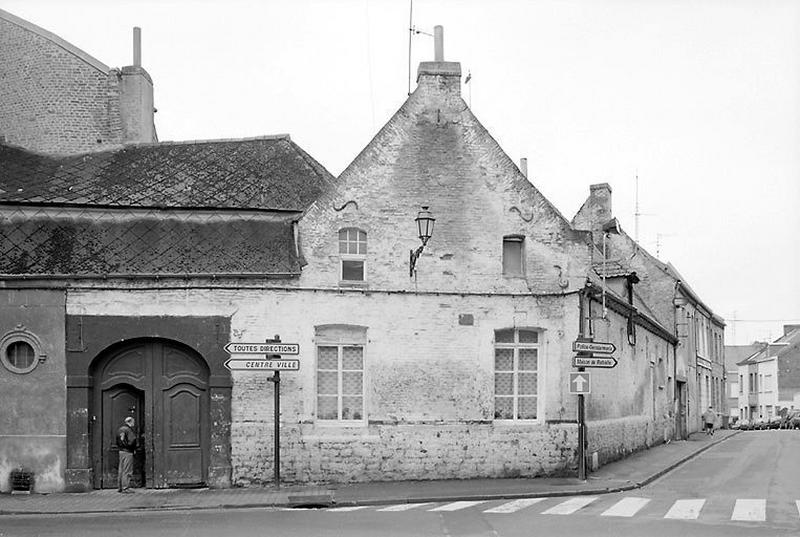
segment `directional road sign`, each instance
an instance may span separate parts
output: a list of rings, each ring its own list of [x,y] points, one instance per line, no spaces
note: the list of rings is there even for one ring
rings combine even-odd
[[[618,362],[613,356],[574,356],[572,363],[573,367],[607,368],[612,368],[616,366]]]
[[[231,354],[268,354],[295,355],[299,355],[299,344],[293,343],[247,343],[231,342],[225,345],[224,350]]]
[[[612,353],[617,349],[613,343],[599,342],[594,342],[577,340],[573,342],[572,350],[576,352],[592,352],[608,354]]]
[[[232,371],[258,371],[262,370],[285,371],[298,371],[300,366],[300,361],[296,359],[255,359],[231,358],[224,363],[225,367]]]
[[[569,372],[569,385],[570,393],[580,395],[588,394],[591,392],[590,385],[590,374],[587,372]]]

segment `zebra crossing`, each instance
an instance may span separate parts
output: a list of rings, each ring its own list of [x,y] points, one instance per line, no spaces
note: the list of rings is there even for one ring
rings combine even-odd
[[[699,498],[683,499],[676,499],[665,502],[651,498],[632,496],[619,497],[607,496],[576,496],[572,497],[518,499],[510,501],[484,500],[445,502],[407,503],[385,506],[351,506],[327,508],[326,512],[337,513],[371,510],[381,513],[399,513],[411,511],[423,511],[435,513],[451,513],[469,509],[477,509],[487,515],[507,515],[524,511],[547,516],[566,516],[578,514],[596,515],[606,517],[632,518],[636,515],[677,520],[697,520],[701,518],[705,509],[712,503],[729,505],[731,501],[711,500]],[[738,522],[767,522],[767,499],[736,499],[732,504],[729,515],[722,516],[728,520]],[[800,523],[800,500],[784,500],[797,509],[787,509],[784,504],[779,511],[784,514],[789,510],[790,522]],[[715,517],[719,517],[719,506],[715,511]]]

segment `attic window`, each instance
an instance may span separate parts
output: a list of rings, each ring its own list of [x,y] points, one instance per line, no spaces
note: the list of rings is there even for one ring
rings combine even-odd
[[[367,250],[367,243],[366,232],[356,228],[344,228],[339,231],[340,276],[340,280],[344,282],[361,282],[365,281],[365,262]]]
[[[523,253],[524,237],[520,235],[511,235],[503,238],[502,269],[503,276],[514,276],[518,277],[524,275]]]

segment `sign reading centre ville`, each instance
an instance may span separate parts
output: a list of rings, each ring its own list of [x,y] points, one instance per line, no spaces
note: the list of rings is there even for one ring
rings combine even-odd
[[[231,342],[225,345],[224,350],[230,354],[269,354],[292,355],[299,355],[299,344],[293,343],[239,343]]]
[[[225,367],[232,371],[259,370],[286,371],[298,371],[300,367],[300,361],[296,359],[277,360],[275,359],[251,359],[231,358],[224,363]]]

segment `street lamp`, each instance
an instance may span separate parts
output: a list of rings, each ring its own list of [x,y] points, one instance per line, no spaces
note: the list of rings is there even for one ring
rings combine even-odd
[[[428,206],[422,206],[422,210],[420,211],[415,219],[417,226],[419,239],[421,240],[422,244],[415,250],[410,250],[410,257],[409,276],[413,278],[416,262],[428,241],[432,236],[435,220],[428,208]]]

